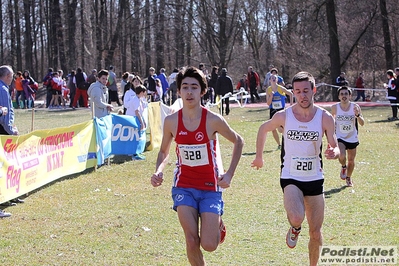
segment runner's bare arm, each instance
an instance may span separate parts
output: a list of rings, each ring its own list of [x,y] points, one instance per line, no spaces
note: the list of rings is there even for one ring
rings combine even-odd
[[[228,125],[224,118],[219,115],[212,114],[210,119],[212,127],[212,131],[216,132],[234,144],[233,148],[230,164],[227,170],[224,174],[220,176],[219,182],[218,184],[223,188],[229,187],[237,166],[241,157],[244,144],[243,138]]]
[[[323,112],[322,123],[323,132],[325,133],[327,139],[328,145],[327,149],[325,151],[325,157],[328,159],[336,159],[340,156],[340,151],[338,147],[338,144],[335,132],[335,121],[332,115],[328,112],[324,110]]]
[[[263,153],[264,147],[266,140],[267,132],[269,132],[281,126],[284,127],[285,119],[285,110],[284,110],[277,112],[273,117],[273,118],[263,123],[260,127],[258,131],[256,143],[256,156],[254,160],[251,164],[251,166],[257,169],[262,168],[263,166]]]
[[[154,174],[152,175],[151,180],[151,184],[155,187],[159,186],[162,184],[163,180],[163,170],[167,163],[169,158],[169,152],[171,143],[173,139],[173,135],[176,130],[176,125],[174,115],[175,114],[168,116],[165,118],[163,130],[163,136],[160,149],[158,155],[156,165],[156,170]]]

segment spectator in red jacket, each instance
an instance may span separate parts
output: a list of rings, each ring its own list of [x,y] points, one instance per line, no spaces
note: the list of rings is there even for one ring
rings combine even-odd
[[[248,69],[247,79],[247,83],[249,90],[251,99],[251,103],[255,103],[255,96],[258,102],[259,100],[260,102],[260,98],[258,94],[257,89],[260,84],[260,81],[258,73],[254,71],[252,66],[249,66]]]
[[[359,100],[361,96],[363,102],[364,100],[365,102],[365,90],[363,89],[357,89],[360,88],[364,88],[364,84],[363,73],[361,72],[356,80],[355,89],[356,87],[357,96],[355,100],[354,100],[355,102]]]

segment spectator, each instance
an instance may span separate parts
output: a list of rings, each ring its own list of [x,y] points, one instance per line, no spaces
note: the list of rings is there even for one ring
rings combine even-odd
[[[156,93],[154,97],[154,101],[161,101],[163,93],[162,84],[160,79],[156,78],[155,80],[156,88]]]
[[[134,89],[132,86],[133,86],[132,81],[135,76],[132,74],[128,74],[127,80],[125,85],[122,87],[122,81],[121,83],[121,87],[123,90],[123,94],[121,98],[123,105],[124,105],[123,112],[124,116],[126,113],[126,107],[124,103],[124,98],[126,94],[126,92],[130,90],[131,88]]]
[[[18,129],[14,125],[14,119],[15,119],[11,96],[10,97],[9,87],[12,82],[14,78],[14,73],[11,66],[6,65],[2,65],[0,68],[0,105],[2,108],[2,116],[0,116],[0,135],[19,135]],[[0,209],[0,218],[3,218],[11,216],[11,214]],[[18,198],[11,201],[8,205],[14,205],[17,203],[23,203],[24,201]]]
[[[138,123],[139,127],[140,135],[145,134],[146,124],[143,115],[145,108],[147,108],[146,95],[146,90],[145,86],[141,85],[139,85],[135,87],[135,92],[134,96],[131,96],[127,98],[125,102],[127,108],[126,115],[130,115],[133,116]],[[144,160],[145,156],[141,154],[134,154],[132,158],[134,160]]]
[[[244,88],[245,91],[247,91],[247,81],[246,83],[247,78],[247,74],[244,74],[237,84],[236,87],[237,90],[241,90],[239,89]]]
[[[220,99],[221,98],[228,93],[233,93],[233,83],[231,78],[227,74],[227,69],[222,67],[221,74],[217,80],[216,84],[215,91],[217,95],[220,95]],[[227,97],[221,101],[221,113],[223,116],[224,110],[226,115],[229,115],[230,111],[229,104],[229,97]],[[225,104],[225,111],[223,105],[223,104]]]
[[[52,77],[52,78],[50,81],[50,86],[52,89],[52,98],[50,102],[49,109],[60,108],[59,102],[62,90],[62,86],[63,82],[61,78],[59,77],[59,73],[57,72],[53,72]]]
[[[162,89],[162,93],[161,98],[163,103],[166,104],[167,102],[167,93],[169,89],[169,84],[167,80],[167,78],[165,72],[165,68],[161,68],[160,70],[160,74],[156,77],[161,81]]]
[[[38,89],[38,85],[36,81],[30,76],[30,72],[27,70],[25,70],[22,76],[25,81],[26,90],[25,87],[24,88],[25,94],[27,94],[27,98],[26,96],[28,108],[33,108],[34,106],[35,95]],[[23,81],[23,86],[24,86],[24,82]]]
[[[53,69],[49,67],[48,72],[44,77],[42,81],[43,81],[43,87],[46,87],[46,107],[48,108],[50,104],[52,97],[52,90],[50,85],[50,81],[52,78]]]
[[[69,75],[68,74],[67,87],[69,91],[69,107],[71,107],[72,109],[73,105],[72,105],[76,92],[76,86],[74,82],[73,81],[75,77],[76,73],[73,69]]]
[[[168,78],[169,90],[169,96],[171,100],[171,104],[172,104],[176,101],[177,97],[177,88],[175,80],[176,80],[176,77],[179,71],[176,67],[171,74],[170,74]]]
[[[247,80],[247,84],[250,94],[251,99],[251,103],[255,103],[255,96],[258,102],[259,100],[260,102],[260,98],[257,91],[258,86],[260,85],[260,81],[258,73],[254,71],[252,66],[250,66],[248,67]]]
[[[156,77],[155,72],[155,68],[151,67],[149,69],[149,75],[147,79],[147,89],[149,94],[151,94],[151,101],[154,101],[154,97],[157,91],[156,90],[156,85],[155,81]]]
[[[177,73],[178,74],[179,71],[176,67],[170,75],[169,75],[168,79],[168,83],[169,85],[173,83],[175,81],[176,77]]]
[[[100,70],[98,74],[97,80],[96,82],[91,84],[87,92],[90,97],[90,103],[92,107],[94,103],[94,116],[98,118],[101,118],[107,115],[113,110],[113,106],[109,103],[108,96],[109,98],[108,91],[107,86],[106,86],[108,79],[108,75],[109,75],[108,71],[104,70]]]
[[[342,86],[348,86],[349,83],[347,81],[345,77],[345,72],[341,72],[339,76],[336,79],[336,85],[341,87]]]
[[[169,88],[171,100],[171,104],[172,106],[177,99],[177,84],[175,79],[170,85]]]
[[[361,72],[356,80],[355,88],[364,88],[364,84],[363,73]],[[364,101],[366,100],[365,94],[365,90],[363,89],[356,89],[357,95],[356,99],[353,101],[357,102],[361,97],[363,102]]]
[[[123,105],[123,99],[125,92],[125,87],[128,83],[128,79],[130,74],[129,72],[124,72],[122,76],[122,79],[120,83],[120,89],[122,92],[122,98],[121,96],[122,103]]]
[[[75,76],[73,79],[73,81],[76,87],[76,91],[75,96],[73,100],[72,107],[74,110],[77,106],[77,102],[82,95],[83,99],[83,106],[88,109],[88,103],[87,86],[86,81],[87,83],[87,76],[85,72],[79,67]]]
[[[121,105],[118,93],[118,89],[117,84],[116,75],[114,71],[114,67],[110,65],[109,70],[108,82],[107,85],[109,94],[108,103],[111,104],[111,102],[116,102],[118,106],[122,106]]]
[[[94,83],[95,81],[96,83],[97,77],[97,71],[96,69],[92,69],[91,73],[87,78],[87,82],[90,84]]]
[[[274,67],[275,66],[271,64],[270,66],[269,64],[269,71],[266,73],[265,78],[263,85],[263,87],[265,90],[271,85],[270,82],[270,75],[272,74],[271,71]]]
[[[16,97],[16,101],[18,108],[22,109],[26,108],[25,100],[26,100],[22,82],[23,78],[22,76],[22,72],[18,71],[17,72],[15,76],[15,81]]]
[[[209,99],[212,102],[210,103],[215,103],[216,101],[216,92],[215,94],[216,83],[218,79],[219,75],[218,74],[219,67],[217,66],[213,66],[212,69],[209,82],[208,83],[208,89],[207,94],[208,96],[203,98],[205,101]]]
[[[396,82],[395,75],[393,71],[394,70],[388,70],[386,73],[388,79],[388,83],[384,85],[387,90],[387,97],[391,104],[392,112],[393,116],[387,119],[390,121],[397,120],[398,120],[398,107],[399,109],[398,102],[399,104],[398,97],[398,91],[396,87]]]

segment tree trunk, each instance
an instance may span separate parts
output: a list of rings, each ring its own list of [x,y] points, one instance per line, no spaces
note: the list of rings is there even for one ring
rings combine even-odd
[[[81,66],[83,67],[85,66],[86,46],[86,40],[89,39],[86,35],[87,32],[85,24],[85,15],[84,17],[85,12],[84,11],[86,7],[86,5],[85,1],[81,1],[80,16],[80,30],[81,34],[80,47],[80,51],[76,51],[75,53],[75,57],[79,55],[80,55],[81,61]],[[74,69],[76,68],[78,63],[76,59],[75,66],[72,68]],[[91,55],[92,54],[88,55],[91,56]]]
[[[386,4],[386,0],[380,0],[380,9],[382,20],[382,29],[384,42],[384,46],[386,63],[386,69],[392,69],[393,67],[393,56],[391,42],[390,30],[389,25],[389,21],[387,9]]]
[[[15,46],[16,52],[16,69],[21,70],[22,70],[22,49],[21,32],[20,19],[18,1],[14,1],[15,20],[15,24],[16,44],[16,48]]]
[[[140,5],[141,1],[139,0],[134,0],[134,4],[133,11],[134,9],[133,20],[133,25],[136,25],[131,35],[131,47],[132,63],[131,70],[135,73],[140,73],[141,62],[140,51],[140,36],[141,32],[139,27],[140,23],[140,9],[141,9]]]
[[[35,73],[35,69],[33,67],[32,57],[33,57],[32,51],[33,45],[32,36],[31,32],[32,30],[30,18],[30,8],[33,4],[34,3],[30,0],[24,0],[23,3],[24,10],[25,28],[24,34],[25,44],[24,48],[25,60],[25,65],[24,69],[26,69],[32,72],[33,77]]]
[[[130,7],[128,1],[124,1],[123,14],[123,22],[120,30],[122,34],[121,33],[120,39],[121,39],[120,43],[121,63],[121,68],[124,73],[127,69],[127,51],[128,37],[131,33],[132,31],[130,26],[129,24],[131,23],[127,23],[129,20]]]
[[[156,62],[158,72],[160,70],[158,69],[165,67],[165,54],[164,50],[165,38],[165,34],[164,30],[165,26],[165,16],[164,12],[165,10],[165,0],[160,0],[159,2],[159,6],[157,14],[156,36],[155,38],[156,42]]]
[[[340,50],[338,38],[338,34],[336,21],[335,10],[335,5],[334,0],[326,0],[326,10],[328,27],[330,52],[329,53],[331,68],[331,78],[332,84],[336,84],[335,80],[339,75],[341,71],[340,64]],[[332,88],[333,101],[338,101],[338,97],[337,88]]]
[[[150,2],[149,0],[145,0],[144,15],[145,24],[144,35],[144,42],[145,62],[146,65],[145,68],[146,77],[147,76],[149,67],[151,67],[151,55],[152,51],[151,46],[151,22],[152,20],[150,8]]]
[[[67,2],[66,0],[67,9],[66,11],[67,15],[66,14],[67,25],[67,69],[64,69],[68,72],[70,70],[75,68],[77,64],[77,48],[75,40],[76,30],[76,16],[77,4],[77,0],[69,0]],[[82,19],[80,24],[84,24]]]
[[[111,40],[111,44],[108,51],[106,59],[106,64],[107,66],[113,64],[115,59],[114,57],[117,46],[120,36],[120,30],[122,26],[123,12],[124,7],[125,9],[126,4],[126,0],[119,0],[119,6],[117,22],[116,27],[113,32]]]
[[[185,12],[183,12],[183,5],[184,1],[182,0],[175,0],[175,8],[176,6],[175,15],[175,43],[176,41],[175,61],[176,67],[180,67],[184,65],[185,58],[184,55],[184,39],[185,41],[184,34],[185,34],[184,27],[184,16]]]
[[[104,0],[95,0],[95,2],[93,6],[95,18],[96,32],[96,49],[97,53],[96,60],[96,64],[99,68],[103,68],[102,57],[103,52],[102,39],[102,35],[103,25],[102,23],[104,19]]]
[[[185,56],[187,63],[187,65],[191,65],[192,64],[191,60],[192,56],[192,39],[190,38],[186,38],[187,41],[185,43]],[[186,25],[187,23],[187,32],[193,32],[193,21],[192,19],[188,19]],[[189,10],[193,10],[194,1],[192,0],[190,0],[188,6],[189,6]],[[184,58],[183,59],[184,61]]]

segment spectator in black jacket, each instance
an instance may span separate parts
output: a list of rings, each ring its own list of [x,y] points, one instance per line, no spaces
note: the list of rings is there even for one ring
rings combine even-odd
[[[212,69],[211,76],[210,74],[210,79],[208,83],[208,93],[207,91],[208,97],[206,98],[210,99],[211,103],[215,103],[216,93],[215,95],[215,90],[216,84],[218,77],[218,70],[219,70],[218,66],[213,66]]]
[[[228,93],[233,93],[233,84],[232,80],[227,74],[227,69],[222,67],[221,74],[217,80],[215,88],[215,93],[221,97]],[[226,105],[225,114],[228,115],[230,111],[229,106],[229,97],[226,97],[221,103],[221,114],[223,115],[224,110],[223,105],[224,104]]]

